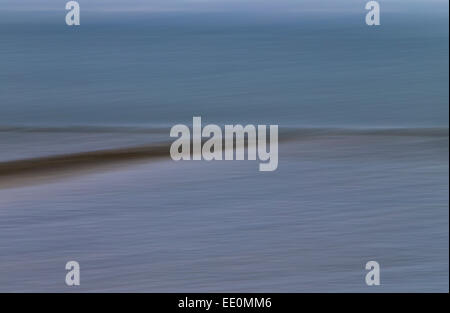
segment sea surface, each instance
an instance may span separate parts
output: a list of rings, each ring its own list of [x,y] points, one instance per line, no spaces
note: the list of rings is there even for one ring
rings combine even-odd
[[[410,292],[449,291],[449,92],[448,13],[385,13],[380,27],[367,27],[363,14],[335,13],[285,16],[212,13],[83,13],[81,27],[67,27],[60,12],[0,12],[0,291],[35,291],[264,292]],[[205,124],[277,124],[280,128],[279,166],[275,172],[258,172],[258,161],[172,161],[169,157],[129,160],[125,157],[105,166],[98,164],[81,169],[71,168],[21,177],[1,175],[1,170],[22,159],[39,160],[48,157],[125,148],[147,147],[170,142],[169,127],[179,123],[192,124],[192,116],[200,116]],[[81,286],[68,288],[65,284],[65,262],[77,260],[81,267]],[[373,259],[381,265],[381,286],[370,287],[365,284],[365,264]]]

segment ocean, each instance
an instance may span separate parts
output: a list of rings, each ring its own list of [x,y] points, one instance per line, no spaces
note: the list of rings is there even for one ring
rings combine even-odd
[[[420,292],[449,291],[449,179],[448,102],[449,66],[448,13],[384,13],[381,27],[367,27],[363,14],[336,13],[294,14],[286,16],[219,13],[83,13],[80,27],[67,27],[60,12],[0,12],[0,291],[74,291],[65,285],[65,263],[74,259],[81,265],[81,284],[75,291],[224,292]],[[168,136],[171,126],[181,123],[191,125],[193,116],[201,116],[204,124],[277,124],[280,128],[279,166],[275,172],[259,172],[256,161],[172,161],[168,155],[153,152],[174,140]],[[374,259],[381,266],[381,286],[367,286],[365,264]],[[74,156],[95,151],[95,161],[79,166],[69,162]],[[137,159],[121,152],[148,149]],[[120,156],[110,158],[105,150]]]

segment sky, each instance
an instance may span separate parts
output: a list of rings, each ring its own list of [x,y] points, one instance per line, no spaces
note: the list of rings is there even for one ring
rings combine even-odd
[[[330,11],[335,12],[339,11],[348,12],[364,10],[364,7],[368,0],[78,0],[80,7],[84,10],[107,11],[142,11],[165,12],[226,12],[230,11],[243,12],[322,12]],[[448,8],[448,0],[378,0],[383,11],[392,11],[434,9],[439,10]],[[0,10],[59,10],[65,7],[66,0],[0,0]]]

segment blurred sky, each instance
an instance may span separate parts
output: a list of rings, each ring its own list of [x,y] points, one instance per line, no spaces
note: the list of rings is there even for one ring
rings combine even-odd
[[[168,11],[193,12],[215,12],[219,11],[256,12],[313,12],[317,11],[322,12],[334,12],[339,11],[348,12],[352,12],[364,10],[364,7],[368,0],[78,0],[83,10],[128,11],[149,11],[164,12]],[[433,10],[448,10],[448,0],[380,0],[380,5],[385,12],[390,11]],[[59,10],[65,6],[66,0],[0,0],[0,10]]]

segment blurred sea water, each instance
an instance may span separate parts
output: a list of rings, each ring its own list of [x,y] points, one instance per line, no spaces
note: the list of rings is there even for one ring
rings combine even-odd
[[[0,162],[113,148],[119,148],[168,142],[170,126],[181,122],[190,125],[193,116],[202,116],[204,123],[231,124],[278,124],[283,129],[296,129],[297,136],[280,144],[278,170],[270,173],[259,172],[257,162],[245,161],[224,162],[153,160],[138,163],[122,162],[111,168],[80,173],[68,172],[54,180],[41,176],[34,183],[0,190],[0,291],[71,291],[64,283],[66,261],[75,260],[81,263],[81,291],[244,291],[248,292],[375,291],[449,291],[448,218],[448,15],[417,15],[414,24],[409,16],[386,14],[381,28],[368,28],[359,14],[280,18],[250,18],[238,15],[214,14],[163,14],[114,16],[85,13],[81,28],[66,28],[59,15],[41,13],[31,18],[15,14],[14,18],[2,12],[0,22]],[[373,259],[381,264],[381,287],[366,287],[364,264]]]

